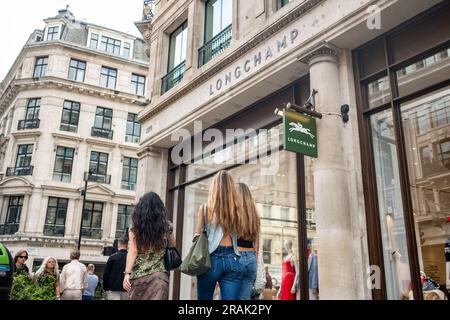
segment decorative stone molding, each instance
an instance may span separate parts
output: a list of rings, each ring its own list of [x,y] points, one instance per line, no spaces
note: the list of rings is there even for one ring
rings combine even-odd
[[[339,57],[340,51],[339,49],[335,47],[330,44],[325,44],[311,52],[304,57],[300,59],[301,62],[310,65],[313,59],[319,56],[331,56],[337,59]]]
[[[139,158],[140,159],[148,155],[151,156],[162,156],[164,149],[155,147],[147,147],[140,149],[137,153],[137,154]]]
[[[219,62],[214,66],[202,73],[196,78],[191,81],[184,87],[150,110],[140,118],[140,121],[145,121],[163,110],[168,106],[181,98],[214,76],[222,70],[254,48],[285,27],[310,11],[319,4],[326,0],[307,0],[302,4],[284,17],[256,36],[251,40],[242,45],[240,48],[224,59]]]
[[[55,88],[72,92],[77,91],[85,95],[90,95],[95,97],[99,97],[115,101],[118,97],[123,102],[131,105],[146,106],[150,101],[150,100],[138,97],[138,96],[125,92],[98,87],[84,83],[75,83],[66,79],[55,77],[43,77],[38,79],[22,79],[13,81],[5,94],[0,99],[0,115],[4,112],[15,98],[20,91],[34,89],[37,87],[40,89],[51,89]]]

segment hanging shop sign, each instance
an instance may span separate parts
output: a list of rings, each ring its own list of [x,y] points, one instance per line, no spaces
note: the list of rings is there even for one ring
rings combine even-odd
[[[284,149],[289,151],[306,155],[314,158],[318,158],[317,139],[317,134],[316,119],[310,116],[288,110],[284,110],[283,114],[284,136]]]

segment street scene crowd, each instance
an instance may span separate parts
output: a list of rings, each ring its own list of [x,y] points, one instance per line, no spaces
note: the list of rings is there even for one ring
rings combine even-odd
[[[117,240],[117,251],[109,257],[101,280],[95,273],[95,264],[82,264],[79,250],[72,250],[69,263],[60,270],[57,259],[52,256],[46,257],[37,271],[31,273],[27,266],[28,252],[24,250],[15,253],[13,280],[10,296],[10,300],[91,300],[96,299],[119,300],[169,300],[169,283],[170,271],[176,269],[168,267],[165,260],[168,248],[175,247],[175,242],[172,223],[167,220],[167,209],[158,194],[151,192],[144,195],[136,206],[132,216],[132,224],[126,236]],[[197,299],[202,300],[243,300],[270,299],[295,300],[296,295],[295,266],[292,258],[291,263],[292,274],[285,272],[282,277],[291,277],[290,281],[283,281],[277,293],[274,287],[267,266],[263,267],[263,261],[259,250],[260,242],[260,219],[249,187],[242,183],[236,184],[227,171],[221,171],[215,175],[211,184],[207,203],[200,205],[194,239],[199,237],[206,230],[208,258],[209,264],[203,272],[197,273]],[[33,287],[33,294],[25,294]]]

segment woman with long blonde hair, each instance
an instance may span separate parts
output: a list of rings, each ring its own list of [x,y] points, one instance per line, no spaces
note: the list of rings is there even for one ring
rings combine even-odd
[[[239,258],[240,254],[237,247],[237,241],[238,235],[243,227],[243,211],[241,199],[236,189],[235,184],[231,176],[225,171],[221,171],[216,174],[211,183],[207,205],[200,206],[198,214],[198,222],[196,228],[196,235],[200,235],[205,224],[208,237],[208,245],[211,256],[211,269],[206,273],[197,277],[197,291],[199,300],[212,300],[216,283],[219,283],[222,300],[237,300],[239,295],[240,288],[240,284],[242,280],[242,268],[239,262]]]
[[[239,183],[237,189],[242,199],[243,206],[242,227],[239,233],[239,238],[237,241],[238,249],[241,255],[240,261],[243,271],[243,278],[241,283],[241,287],[239,295],[239,300],[250,300],[253,286],[256,279],[257,271],[257,257],[259,250],[260,220],[251,192],[248,186],[243,183]]]
[[[47,256],[43,261],[39,269],[34,275],[34,279],[38,286],[39,286],[46,291],[46,299],[51,299],[55,300],[60,298],[60,280],[59,267],[58,262],[56,258],[52,256]]]

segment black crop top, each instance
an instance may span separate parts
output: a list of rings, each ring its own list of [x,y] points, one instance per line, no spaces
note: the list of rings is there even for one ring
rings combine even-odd
[[[247,248],[251,248],[255,247],[253,245],[253,241],[245,240],[246,239],[239,238],[237,241],[237,246],[240,247]]]

